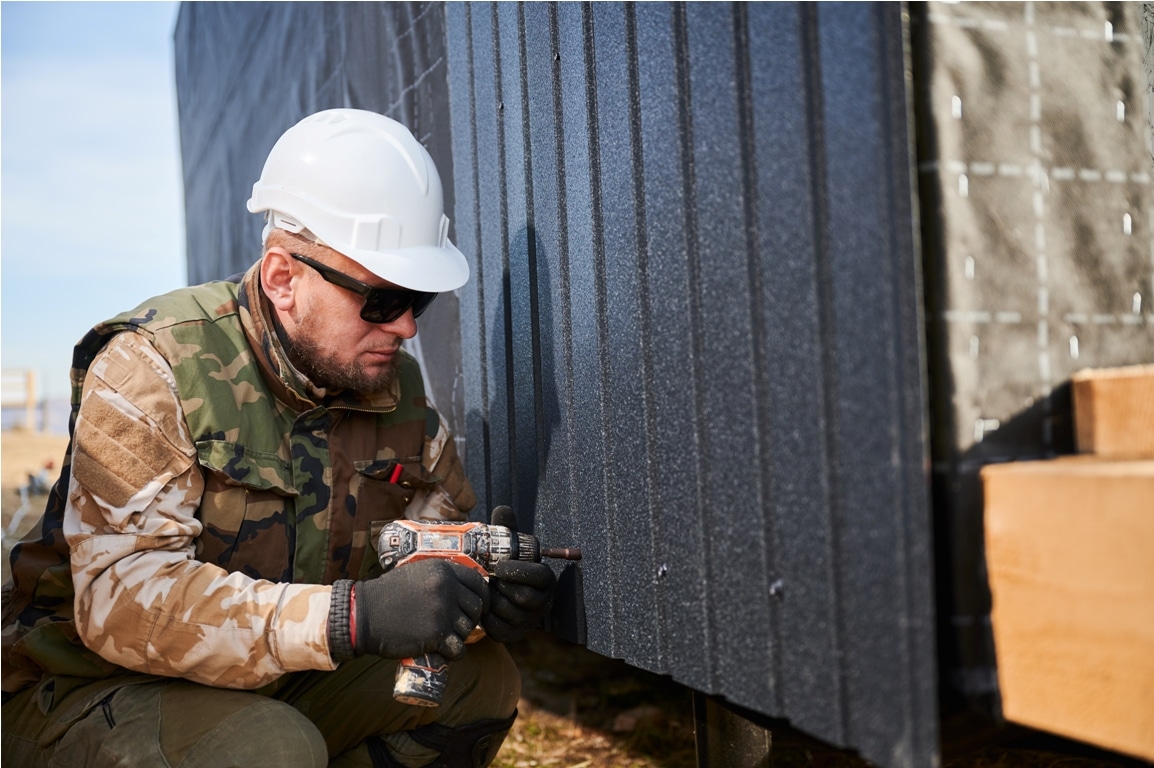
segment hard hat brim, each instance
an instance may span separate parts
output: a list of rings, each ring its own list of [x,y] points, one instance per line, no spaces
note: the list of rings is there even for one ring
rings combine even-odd
[[[462,253],[449,241],[445,240],[445,246],[418,246],[382,252],[362,250],[338,251],[379,277],[401,287],[417,291],[437,293],[453,291],[461,287],[468,281],[470,274],[469,264]]]

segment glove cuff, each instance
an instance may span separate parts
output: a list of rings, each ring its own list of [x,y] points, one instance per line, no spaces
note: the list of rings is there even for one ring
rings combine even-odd
[[[351,630],[352,606],[350,596],[354,584],[353,580],[336,580],[332,586],[330,610],[328,624],[328,635],[330,655],[335,663],[340,663],[354,659],[355,655]]]

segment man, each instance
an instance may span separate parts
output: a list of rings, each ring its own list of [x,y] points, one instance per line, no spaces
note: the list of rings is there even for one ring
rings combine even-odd
[[[458,289],[468,278],[467,262],[447,238],[440,179],[428,153],[401,124],[368,111],[341,109],[313,114],[286,132],[272,149],[247,207],[266,216],[263,256],[242,277],[174,291],[99,325],[82,339],[73,356],[73,439],[40,528],[15,548],[4,596],[3,759],[9,765],[340,766],[488,766],[514,718],[521,680],[503,644],[540,620],[555,582],[548,565],[504,562],[491,580],[457,564],[429,559],[382,574],[372,535],[382,522],[400,517],[461,520],[475,501],[447,428],[425,398],[419,366],[401,347],[436,293]],[[452,660],[443,704],[435,708],[404,706],[391,697],[397,659],[435,651]],[[465,646],[478,623],[489,637]]]

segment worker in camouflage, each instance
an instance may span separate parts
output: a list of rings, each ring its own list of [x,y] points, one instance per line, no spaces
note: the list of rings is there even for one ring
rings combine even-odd
[[[344,766],[477,768],[491,763],[515,716],[521,678],[503,644],[541,621],[555,580],[548,566],[534,563],[507,583],[445,560],[427,560],[382,574],[372,534],[392,518],[463,520],[475,501],[447,425],[426,398],[420,367],[400,346],[416,333],[416,318],[440,291],[457,289],[468,277],[467,263],[448,240],[440,184],[430,157],[405,128],[385,117],[358,110],[329,110],[305,119],[285,133],[271,152],[248,207],[266,215],[263,256],[243,276],[171,292],[94,327],[75,348],[70,446],[40,525],[15,547],[3,602],[3,759],[15,765]],[[391,697],[397,660],[431,651],[452,659],[444,702],[437,708],[403,705]],[[465,646],[479,625],[489,636]]]

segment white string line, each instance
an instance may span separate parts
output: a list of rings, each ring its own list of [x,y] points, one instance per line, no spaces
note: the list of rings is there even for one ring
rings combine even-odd
[[[944,320],[950,323],[1015,325],[1022,323],[1024,319],[1019,311],[962,310],[950,309],[942,311],[941,315]],[[1139,313],[1100,313],[1068,312],[1062,316],[1063,322],[1072,325],[1140,325],[1144,322],[1154,325],[1154,312],[1149,312],[1144,316]]]
[[[1141,43],[1141,36],[1115,32],[1110,21],[1104,21],[1101,26],[1094,28],[1078,28],[1060,25],[1041,25],[1035,26],[1036,31],[1062,38],[1074,38],[1111,43]],[[927,14],[927,20],[932,24],[948,25],[968,29],[980,29],[993,32],[1011,32],[1013,27],[1009,22],[999,19],[979,19],[932,12]]]
[[[926,174],[945,173],[972,176],[995,176],[1011,178],[1024,177],[1028,170],[1019,164],[978,161],[947,160],[926,161],[919,164],[919,172]],[[1152,175],[1145,171],[1104,170],[1056,166],[1043,171],[1049,178],[1056,181],[1069,181],[1146,184],[1151,184]]]
[[[1038,367],[1042,397],[1048,396],[1052,388],[1052,370],[1049,339],[1049,262],[1045,234],[1045,195],[1048,190],[1048,182],[1042,164],[1043,156],[1041,118],[1041,71],[1038,53],[1037,33],[1035,27],[1035,3],[1027,2],[1024,8],[1024,18],[1026,26],[1026,43],[1028,62],[1028,83],[1030,98],[1030,151],[1032,159],[1029,170],[1034,186],[1032,198],[1035,221],[1034,240],[1037,286],[1037,343]]]

